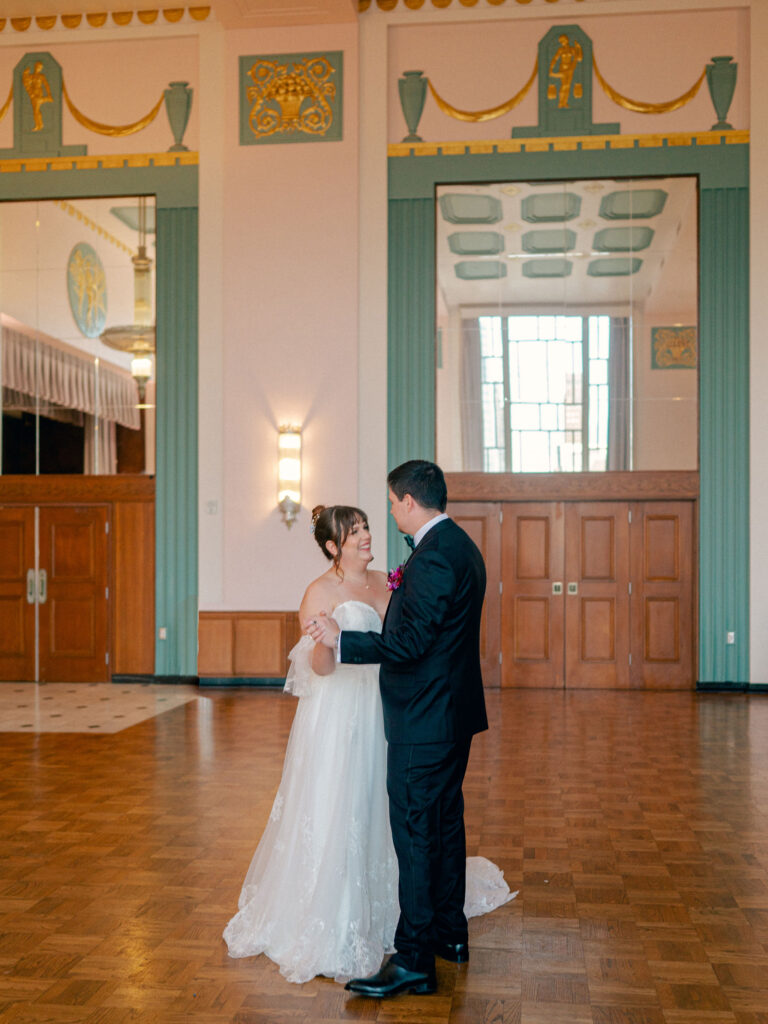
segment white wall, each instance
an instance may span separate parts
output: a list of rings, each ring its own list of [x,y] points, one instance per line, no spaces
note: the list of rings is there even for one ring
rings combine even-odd
[[[358,233],[357,28],[353,25],[227,33],[205,47],[205,61],[220,68],[222,109],[204,108],[200,151],[202,228],[200,272],[203,296],[210,280],[222,298],[203,298],[201,342],[201,609],[296,609],[306,584],[327,566],[309,534],[309,509],[317,503],[358,503]],[[237,95],[239,56],[312,51],[344,50],[344,136],[342,141],[240,146]],[[284,422],[303,426],[303,507],[297,522],[289,532],[276,507],[277,429]],[[207,559],[206,541],[211,540],[216,561]],[[220,226],[212,220],[211,210],[221,211]],[[209,515],[210,501],[218,503],[216,514]]]

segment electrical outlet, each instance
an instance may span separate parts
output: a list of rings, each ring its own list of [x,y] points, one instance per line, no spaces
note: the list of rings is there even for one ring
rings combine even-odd
[[[727,631],[726,636],[726,645],[735,645],[735,631]]]
[[[167,640],[167,627],[160,627],[158,631],[158,636],[160,640]]]

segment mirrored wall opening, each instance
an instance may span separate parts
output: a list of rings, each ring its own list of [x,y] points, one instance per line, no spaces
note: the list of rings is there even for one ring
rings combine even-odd
[[[436,199],[436,447],[439,464],[451,472],[559,473],[698,469],[698,206],[696,177],[438,185]]]
[[[155,197],[125,197],[0,203],[0,386],[2,397],[0,472],[5,475],[44,474],[155,474]]]

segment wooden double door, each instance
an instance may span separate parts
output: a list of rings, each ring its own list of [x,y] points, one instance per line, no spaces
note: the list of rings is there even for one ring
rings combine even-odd
[[[108,653],[108,508],[103,506],[0,506],[0,680],[43,681],[101,681],[109,678]]]
[[[487,685],[551,688],[691,688],[695,681],[695,595],[693,531],[693,501],[606,502],[548,502],[457,503],[450,511],[483,549],[489,575],[483,630],[484,677]]]

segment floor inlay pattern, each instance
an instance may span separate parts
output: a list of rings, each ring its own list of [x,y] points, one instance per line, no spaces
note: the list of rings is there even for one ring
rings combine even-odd
[[[275,691],[221,691],[92,742],[86,734],[4,734],[0,740],[0,1020],[5,1024],[331,1024],[343,1021],[409,1024],[768,1024],[768,698],[760,696],[598,692],[508,691],[488,695],[491,729],[474,743],[465,789],[469,852],[495,859],[519,896],[497,912],[470,922],[471,963],[458,967],[438,960],[438,993],[379,1002],[352,996],[329,979],[290,986],[265,957],[231,961],[221,938],[276,791],[295,701]]]
[[[192,701],[205,701],[196,687],[182,685],[86,683],[16,683],[0,683],[0,732],[63,733],[115,733]]]

